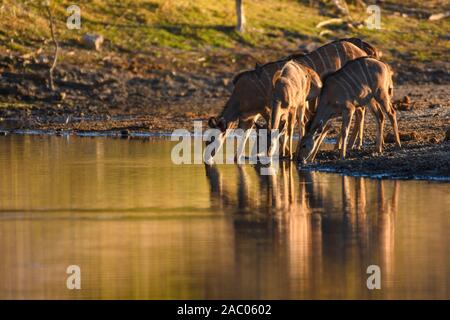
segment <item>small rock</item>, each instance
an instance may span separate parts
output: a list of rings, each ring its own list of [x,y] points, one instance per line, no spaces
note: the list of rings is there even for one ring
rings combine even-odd
[[[430,104],[429,107],[431,109],[440,108],[443,106],[441,104],[437,103],[435,104]]]
[[[104,40],[103,36],[94,34],[84,34],[82,38],[82,44],[87,47],[87,48],[92,49],[99,51],[104,41]]]
[[[409,96],[404,96],[402,99],[394,101],[394,104],[397,110],[402,111],[409,111],[415,108],[415,103],[411,103],[411,100]]]
[[[417,132],[413,131],[409,133],[400,133],[400,140],[403,141],[418,141],[420,140],[420,136]],[[389,133],[385,138],[385,142],[388,143],[395,143],[395,137],[393,133]]]
[[[404,95],[402,102],[405,103],[410,104],[411,102],[410,98],[407,94],[405,97]]]
[[[406,104],[401,102],[397,102],[399,103],[396,103],[396,109],[400,111],[408,111],[412,110],[412,105],[410,104]]]
[[[406,141],[413,140],[411,141],[416,141],[420,140],[420,136],[417,132],[413,131],[408,134],[402,136],[401,134],[400,139]]]
[[[49,62],[49,60],[47,56],[40,54],[42,55],[40,55],[35,58],[35,62],[38,64],[48,64]]]
[[[387,143],[393,143],[395,142],[395,138],[393,134],[392,133],[388,133],[390,134],[387,134],[384,140]]]

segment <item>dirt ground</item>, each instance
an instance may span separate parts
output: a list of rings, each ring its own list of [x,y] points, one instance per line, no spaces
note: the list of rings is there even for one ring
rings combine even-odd
[[[69,58],[59,63],[55,73],[57,91],[51,93],[46,86],[48,61],[39,56],[0,55],[0,132],[5,135],[25,129],[36,129],[59,133],[68,131],[72,134],[88,131],[105,131],[116,130],[127,134],[131,132],[170,132],[175,129],[185,128],[193,130],[193,120],[206,120],[220,111],[232,90],[231,78],[236,72],[253,66],[256,61],[267,61],[286,54],[266,49],[244,50],[179,51],[170,48],[162,55],[156,51],[140,52],[100,53],[78,48],[67,48]],[[351,151],[347,160],[339,161],[336,151],[325,151],[319,154],[317,162],[309,167],[315,169],[411,178],[418,177],[450,177],[450,80],[447,67],[411,64],[393,65],[395,72],[395,97],[402,143],[402,150],[395,149],[389,123],[386,124],[386,152],[382,155],[373,155],[375,132],[375,126],[370,114],[366,119],[365,144],[363,151]],[[337,129],[331,137],[336,136]]]

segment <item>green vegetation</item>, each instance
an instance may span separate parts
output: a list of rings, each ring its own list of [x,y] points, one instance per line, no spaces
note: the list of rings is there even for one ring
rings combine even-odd
[[[242,35],[234,31],[235,13],[234,0],[123,0],[119,1],[97,0],[80,0],[75,3],[81,8],[82,22],[82,30],[70,30],[64,25],[68,15],[66,9],[73,1],[58,0],[51,3],[57,22],[58,38],[64,43],[73,43],[87,32],[96,32],[102,34],[108,41],[112,49],[141,50],[150,46],[178,48],[186,50],[207,48],[222,48],[259,47],[295,49],[301,41],[308,38],[323,42],[339,37],[356,36],[361,37],[381,48],[386,56],[407,58],[419,61],[429,61],[435,59],[442,59],[450,50],[449,38],[447,34],[450,29],[449,19],[434,21],[403,15],[386,10],[382,5],[382,30],[370,30],[366,28],[333,28],[332,34],[323,37],[319,36],[321,29],[316,28],[316,23],[332,18],[333,10],[324,10],[322,2],[316,2],[314,7],[309,7],[309,1],[281,0],[250,0],[245,2],[248,31]],[[30,47],[40,47],[45,39],[49,38],[48,22],[40,1],[18,0],[4,0],[1,6],[0,33],[0,52],[8,49],[14,52],[28,52]],[[426,12],[435,12],[440,9],[430,1],[425,4],[412,0],[406,1],[386,1],[386,7],[390,8],[395,5],[406,8],[419,8]],[[350,7],[352,17],[360,21],[364,20],[367,15],[363,9]],[[328,16],[322,16],[323,12],[327,12]]]

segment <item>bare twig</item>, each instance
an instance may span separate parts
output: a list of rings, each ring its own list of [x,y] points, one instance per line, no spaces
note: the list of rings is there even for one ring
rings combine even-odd
[[[48,1],[45,5],[49,21],[50,28],[52,40],[54,44],[55,47],[54,56],[53,62],[50,67],[48,73],[48,82],[50,90],[53,91],[55,90],[53,76],[53,72],[56,66],[57,62],[58,54],[59,50],[59,46],[57,41],[55,35],[54,25],[53,18],[50,7],[50,3],[49,5]]]

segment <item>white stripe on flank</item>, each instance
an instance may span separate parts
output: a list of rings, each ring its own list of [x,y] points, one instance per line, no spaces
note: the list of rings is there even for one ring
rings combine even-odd
[[[268,75],[266,70],[264,69],[266,68],[262,68],[262,70],[265,76],[268,80],[269,81],[269,85],[271,85],[272,81],[272,80],[269,75]]]
[[[349,89],[347,87],[348,84],[344,81],[342,81],[342,82],[334,78],[333,80],[341,87],[342,87],[343,91],[345,94],[346,100],[349,100]]]
[[[318,52],[317,53],[320,59],[323,66],[323,71],[321,72],[322,74],[326,72],[327,68],[325,63],[322,57],[322,56],[321,52],[316,51]]]
[[[342,42],[342,46],[341,46],[344,52],[344,57],[345,61],[343,60],[341,60],[342,65],[344,65],[349,59],[348,60],[348,55],[346,47],[345,42]]]
[[[373,81],[367,65],[367,59],[364,59],[364,64],[367,76],[368,76],[369,83],[369,87],[372,89],[373,85]]]
[[[351,96],[349,95],[351,94],[353,95],[354,94],[352,88],[352,87],[349,82],[345,79],[346,73],[344,72],[345,73],[341,73],[341,77],[340,77],[342,81],[348,89],[346,91],[346,95],[347,99],[350,99]]]
[[[262,91],[266,92],[264,83],[263,82],[260,77],[256,74],[255,73],[255,78],[256,76],[261,86],[262,90]]]
[[[359,97],[359,93],[361,93],[361,79],[359,79],[359,77],[357,73],[356,74],[354,73],[352,68],[347,68],[348,72],[348,76],[354,85],[353,87],[354,97],[354,98],[358,98]],[[354,64],[353,62],[352,65]]]
[[[333,63],[332,59],[333,55],[331,54],[327,54],[327,63],[328,61],[327,73],[331,71],[332,70],[336,70],[336,68],[334,64]]]
[[[266,96],[265,91],[258,85],[254,79],[250,78],[250,79],[254,84],[258,90],[259,90],[263,97],[264,99]]]
[[[315,70],[317,73],[319,70],[318,71],[313,61],[309,56],[310,55],[306,55],[305,58],[308,59],[309,63],[310,61],[310,67],[314,68],[312,69]]]
[[[341,57],[339,51],[339,50],[336,45],[336,43],[334,44],[333,45],[336,51],[339,63],[338,64],[337,69],[340,69],[342,65]]]
[[[365,81],[365,85],[369,87],[370,86],[366,75],[364,70],[361,65],[362,62],[361,61],[357,61],[359,62],[357,63],[359,67],[359,69],[360,69]]]

